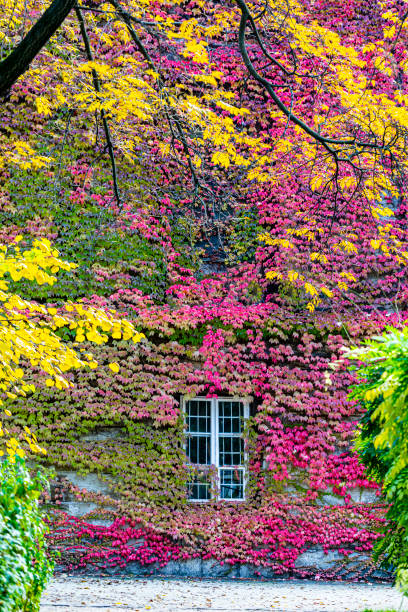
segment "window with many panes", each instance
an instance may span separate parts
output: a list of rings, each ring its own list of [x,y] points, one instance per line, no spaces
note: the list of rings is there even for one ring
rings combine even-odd
[[[191,501],[206,501],[215,497],[225,500],[245,500],[245,455],[243,434],[245,421],[249,415],[249,403],[245,400],[237,400],[229,398],[197,398],[184,401],[184,409],[186,424],[186,452],[188,460],[195,468],[188,486],[188,496]]]

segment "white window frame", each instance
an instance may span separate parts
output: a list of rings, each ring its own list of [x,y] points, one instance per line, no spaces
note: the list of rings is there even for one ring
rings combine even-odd
[[[221,483],[220,474],[220,470],[225,469],[230,469],[229,466],[219,466],[219,441],[220,437],[219,430],[219,410],[218,401],[234,401],[243,403],[244,413],[244,426],[248,419],[250,411],[250,405],[252,398],[248,397],[230,397],[218,396],[213,398],[209,398],[205,396],[185,396],[181,398],[181,406],[184,422],[186,424],[186,403],[191,400],[211,401],[211,421],[210,444],[210,464],[191,464],[206,467],[216,467],[218,483]],[[248,454],[245,448],[245,438],[244,441],[244,463],[237,468],[243,472],[243,497],[239,498],[220,498],[220,485],[216,494],[209,499],[189,499],[189,503],[207,503],[216,500],[231,502],[242,502],[246,500],[246,493],[248,478],[247,470]],[[187,457],[187,435],[184,442],[184,448]],[[225,437],[231,437],[226,434]]]

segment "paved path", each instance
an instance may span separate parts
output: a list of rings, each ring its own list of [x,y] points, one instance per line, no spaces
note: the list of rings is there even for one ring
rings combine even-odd
[[[398,610],[401,603],[401,595],[390,586],[341,583],[324,583],[300,581],[277,581],[273,582],[243,581],[236,581],[152,579],[134,579],[86,578],[64,576],[53,579],[42,598],[41,612],[65,612],[82,610],[86,612],[117,611],[145,612],[147,610],[165,612],[188,612],[206,610],[213,612],[316,612],[320,611],[337,612],[359,612],[367,608],[375,610],[394,609]],[[401,606],[400,611],[408,611],[408,599]]]

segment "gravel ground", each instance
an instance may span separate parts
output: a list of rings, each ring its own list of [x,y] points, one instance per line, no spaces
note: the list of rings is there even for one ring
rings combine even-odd
[[[63,576],[53,579],[43,596],[41,608],[41,612],[60,612],[83,610],[87,612],[127,610],[134,612],[143,612],[147,610],[166,612],[209,610],[216,612],[263,612],[273,610],[283,612],[314,612],[318,611],[339,612],[358,612],[368,608],[375,610],[392,609],[408,611],[408,598],[401,605],[401,596],[397,590],[387,585],[366,585],[350,583],[324,583],[301,581],[217,581],[213,580],[142,579],[88,578]]]

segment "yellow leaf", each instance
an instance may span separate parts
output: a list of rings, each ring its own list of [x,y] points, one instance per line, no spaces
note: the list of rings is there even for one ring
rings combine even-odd
[[[119,372],[119,365],[116,363],[114,362],[109,364],[109,368],[115,373]]]
[[[47,116],[52,114],[51,106],[49,102],[46,98],[41,96],[42,97],[37,97],[35,101],[38,113]]]
[[[307,282],[304,285],[305,291],[311,295],[314,296],[318,294],[318,292],[317,290],[311,283]]]
[[[346,291],[348,290],[348,285],[345,283],[341,281],[338,281],[337,284],[339,288],[340,289]]]
[[[294,271],[295,270],[290,270],[288,273],[288,279],[290,282],[294,282],[299,276],[298,272]]]
[[[323,178],[320,176],[316,176],[312,178],[310,182],[310,188],[313,190],[311,191],[316,191],[321,185],[323,181]]]
[[[282,279],[282,274],[279,273],[275,271],[268,271],[265,276],[269,279],[273,279],[275,278]]]
[[[367,401],[371,401],[375,399],[377,396],[377,390],[375,389],[369,389],[365,394],[365,398]]]
[[[322,293],[324,293],[327,297],[331,297],[333,296],[333,292],[329,289],[323,286],[320,289]]]

